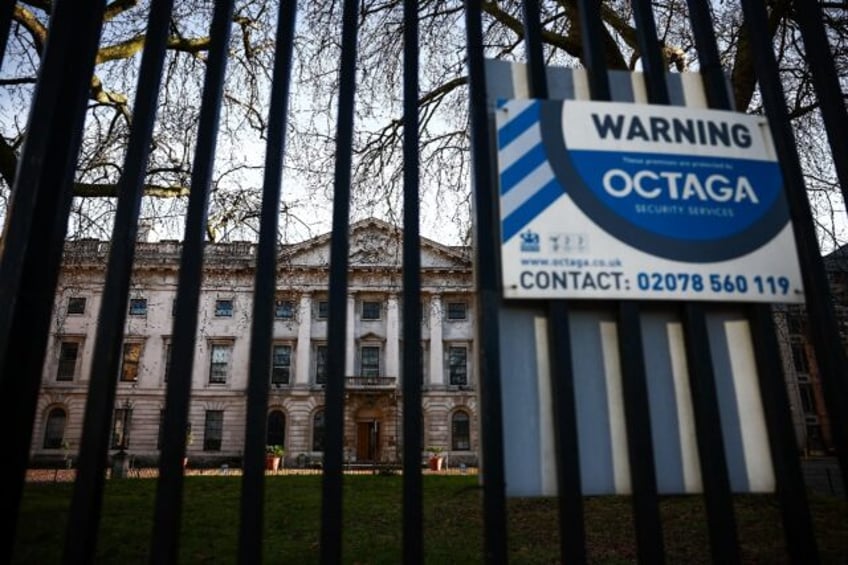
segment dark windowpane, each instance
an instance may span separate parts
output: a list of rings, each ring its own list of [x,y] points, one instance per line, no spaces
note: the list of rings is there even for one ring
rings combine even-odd
[[[318,345],[316,348],[316,367],[315,380],[316,384],[326,384],[327,380],[327,345]]]
[[[467,385],[467,349],[464,347],[449,347],[449,376],[451,385]]]
[[[171,358],[172,345],[170,342],[165,344],[165,352],[164,381],[167,382],[168,380],[170,370]]]
[[[313,434],[312,451],[324,451],[325,429],[325,424],[324,411],[322,410],[314,414],[313,421]]]
[[[43,447],[46,449],[57,449],[61,448],[63,443],[66,420],[67,419],[65,411],[60,408],[53,408],[49,413],[47,419]]]
[[[289,384],[290,380],[291,362],[291,355],[292,349],[290,345],[276,345],[273,348],[271,384]]]
[[[329,312],[329,305],[328,301],[319,301],[317,304],[317,308],[316,317],[319,319],[327,319]]]
[[[67,314],[84,314],[86,305],[86,298],[77,297],[73,297],[68,299]]]
[[[797,372],[804,373],[809,373],[809,366],[803,344],[799,343],[791,343],[791,350],[794,366]]]
[[[76,366],[79,350],[79,342],[61,342],[59,360],[56,378],[57,381],[68,381],[73,380],[76,372]]]
[[[129,314],[136,316],[145,316],[147,312],[147,299],[143,298],[136,298],[134,299],[130,299],[129,306]]]
[[[465,451],[470,450],[470,418],[465,412],[459,411],[453,415],[451,425],[452,450],[457,451]]]
[[[274,410],[268,415],[267,428],[266,445],[278,445],[285,446],[285,423],[286,425],[285,414],[279,410]]]
[[[381,317],[381,303],[373,301],[364,301],[362,304],[362,320],[379,320]]]
[[[221,451],[223,432],[223,418],[224,412],[219,410],[207,410],[206,413],[204,431],[204,442],[203,447],[204,451]]]
[[[366,346],[361,348],[361,376],[368,377],[376,377],[380,376],[380,347]]]
[[[288,320],[293,319],[294,315],[294,306],[293,301],[289,300],[278,300],[275,305],[275,317],[278,319],[284,319]]]
[[[215,317],[232,317],[233,313],[233,300],[227,299],[223,300],[216,300],[215,307]]]
[[[448,320],[462,320],[466,319],[467,315],[467,304],[464,302],[448,302]]]

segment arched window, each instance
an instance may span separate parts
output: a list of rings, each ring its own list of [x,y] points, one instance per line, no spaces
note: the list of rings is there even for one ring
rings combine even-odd
[[[266,445],[276,445],[285,446],[285,441],[286,421],[285,414],[279,410],[274,410],[268,415]]]
[[[325,414],[323,409],[316,412],[313,417],[313,432],[312,451],[324,451],[325,429]]]
[[[50,410],[46,423],[43,448],[48,449],[57,449],[61,448],[63,443],[67,416],[64,409],[56,407]]]
[[[459,410],[454,413],[451,420],[451,449],[454,451],[466,451],[470,450],[470,420],[469,416],[465,411]]]

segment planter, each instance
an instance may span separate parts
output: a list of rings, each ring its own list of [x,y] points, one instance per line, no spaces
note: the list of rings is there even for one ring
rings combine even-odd
[[[280,463],[281,461],[281,457],[273,456],[266,456],[266,470],[274,471],[275,472],[279,470]]]
[[[431,470],[438,471],[442,470],[443,463],[445,458],[440,456],[438,457],[434,456],[429,458],[429,467]]]

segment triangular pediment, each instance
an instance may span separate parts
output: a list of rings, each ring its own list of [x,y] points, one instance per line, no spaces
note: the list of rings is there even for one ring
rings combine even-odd
[[[369,218],[350,225],[349,252],[349,267],[354,268],[384,267],[391,268],[399,268],[402,264],[403,230],[389,223],[375,218]],[[443,245],[426,238],[421,238],[421,264],[423,269],[461,269],[470,268],[470,249],[466,247],[456,247]],[[325,267],[329,265],[330,255],[331,233],[327,233],[294,245],[287,246],[283,251],[283,260],[291,266],[314,267]]]

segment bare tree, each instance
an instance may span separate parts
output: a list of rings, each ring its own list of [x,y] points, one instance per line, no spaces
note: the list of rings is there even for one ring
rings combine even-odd
[[[419,5],[421,32],[421,90],[418,102],[421,115],[422,213],[425,224],[435,226],[429,235],[448,241],[461,241],[468,235],[470,198],[466,60],[463,2],[459,0],[422,0]],[[342,6],[335,0],[302,2],[296,42],[294,89],[291,100],[282,238],[325,226],[331,204]],[[276,5],[268,0],[244,0],[237,3],[215,181],[210,209],[209,237],[215,239],[251,238],[256,229],[270,69],[273,52]],[[354,156],[354,214],[399,219],[402,184],[401,115],[403,10],[401,0],[361,0]],[[115,190],[131,120],[134,83],[144,37],[147,3],[134,0],[113,0],[107,10],[79,166],[72,230],[74,234],[108,237]],[[174,16],[143,212],[164,233],[179,233],[187,193],[211,14],[211,1],[193,0],[179,3]],[[770,0],[767,30],[775,46],[824,248],[843,243],[844,208],[826,141],[790,0]],[[15,9],[14,26],[0,84],[0,174],[8,187],[25,133],[24,111],[31,94],[50,9],[50,0],[24,0]],[[711,4],[722,57],[739,111],[762,112],[748,37],[737,1],[723,0]],[[576,0],[556,0],[543,3],[543,40],[549,65],[580,66],[581,40]],[[698,70],[685,0],[656,0],[653,6],[668,72]],[[605,58],[610,69],[639,70],[640,55],[629,1],[605,0],[602,5]],[[516,0],[484,1],[487,56],[518,61],[524,60],[521,2]],[[848,66],[846,10],[832,7],[825,12],[835,63],[841,72]]]

